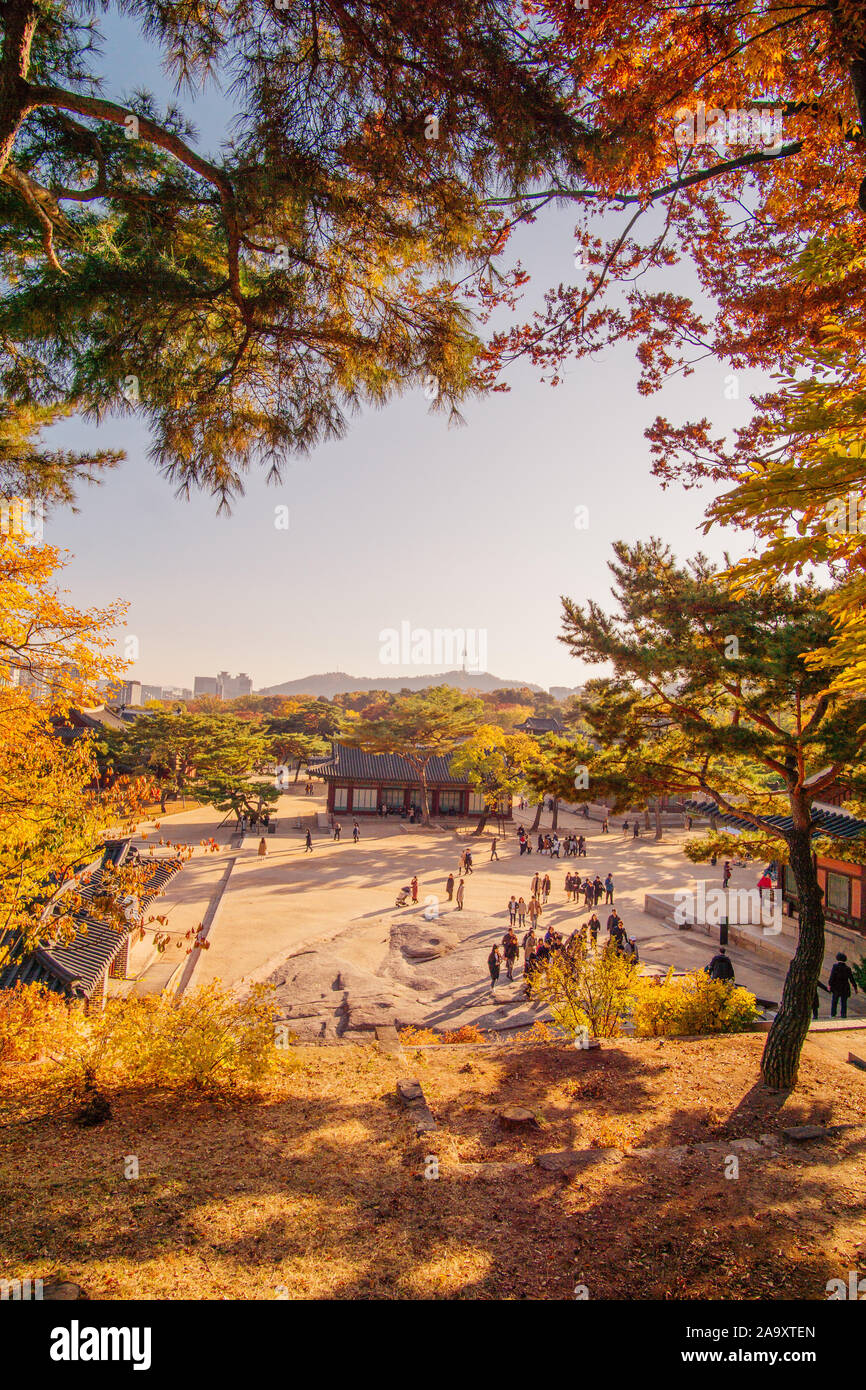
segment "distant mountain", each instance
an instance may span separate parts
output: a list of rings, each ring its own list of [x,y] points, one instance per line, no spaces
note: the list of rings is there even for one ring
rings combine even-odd
[[[460,689],[488,692],[505,688],[524,687],[534,692],[544,693],[541,686],[524,681],[503,679],[486,672],[476,673],[454,670],[446,673],[411,676],[377,677],[357,677],[341,672],[322,673],[260,689],[255,694],[280,696],[309,695],[331,698],[338,694],[369,690],[398,692],[404,689],[418,690],[434,686],[445,685]]]

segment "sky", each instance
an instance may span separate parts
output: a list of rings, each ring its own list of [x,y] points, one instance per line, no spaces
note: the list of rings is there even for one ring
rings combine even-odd
[[[733,401],[725,364],[709,361],[649,399],[637,393],[634,348],[624,343],[590,362],[572,363],[552,389],[525,363],[508,370],[509,391],[465,403],[463,427],[449,427],[418,391],[350,420],[346,438],[287,461],[282,485],[266,487],[263,476],[252,476],[229,516],[217,514],[213,498],[179,499],[149,460],[147,427],[127,414],[95,425],[69,420],[52,431],[52,441],[69,448],[123,448],[128,458],[101,485],[81,491],[78,514],[61,510],[46,518],[45,539],[72,554],[61,581],[78,607],[128,602],[126,637],[134,637],[138,658],[126,674],[147,684],[192,687],[195,675],[246,671],[257,689],[318,672],[342,670],[356,676],[417,675],[451,665],[425,661],[423,649],[394,651],[387,631],[468,630],[484,658],[483,666],[506,682],[575,686],[597,672],[575,661],[561,642],[561,596],[609,603],[611,543],[660,535],[681,555],[743,553],[745,533],[700,530],[708,494],[675,486],[663,491],[651,474],[645,430],[658,413],[673,421],[707,416],[722,434],[747,418],[749,392],[764,386],[760,378],[743,372]],[[153,55],[127,21],[111,15],[99,23],[105,37],[105,95],[119,100],[138,85],[177,99]],[[519,235],[514,248],[540,289],[573,276],[573,213],[556,210]],[[204,150],[218,146],[229,110],[217,91],[179,99],[196,124]],[[673,277],[680,289],[692,283],[685,267]]]

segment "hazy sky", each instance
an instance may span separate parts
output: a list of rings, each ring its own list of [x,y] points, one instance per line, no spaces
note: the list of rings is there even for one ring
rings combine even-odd
[[[510,370],[511,391],[465,405],[465,428],[449,428],[419,392],[351,421],[347,437],[287,463],[281,487],[253,476],[230,516],[216,516],[214,499],[178,500],[147,458],[147,430],[126,415],[93,427],[73,420],[53,432],[70,448],[89,442],[127,450],[127,462],[80,496],[80,514],[57,513],[46,522],[46,539],[73,553],[63,581],[78,606],[102,605],[117,597],[129,602],[128,633],[138,638],[140,656],[130,674],[146,683],[192,686],[194,676],[224,670],[250,672],[256,689],[318,671],[339,670],[362,676],[421,674],[429,665],[382,664],[380,633],[408,621],[413,629],[471,629],[486,642],[486,668],[505,679],[575,686],[588,675],[559,642],[561,595],[608,600],[610,542],[661,534],[679,554],[744,550],[744,537],[736,533],[699,534],[705,500],[700,491],[662,490],[651,476],[644,430],[658,412],[675,421],[707,415],[722,433],[743,418],[759,378],[741,373],[737,403],[725,399],[726,365],[706,363],[687,381],[677,377],[655,398],[638,396],[633,349],[626,344],[589,363],[573,364],[556,390],[544,385],[529,366]],[[524,233],[517,245],[525,268],[537,278],[537,289],[573,277],[573,214],[556,212]],[[168,95],[157,65],[125,21],[102,21],[110,75],[104,95],[119,98],[141,84]],[[216,93],[182,103],[199,127],[202,147],[218,145],[227,110]],[[289,530],[275,528],[276,506],[289,507]],[[576,507],[588,507],[588,529],[575,529]]]

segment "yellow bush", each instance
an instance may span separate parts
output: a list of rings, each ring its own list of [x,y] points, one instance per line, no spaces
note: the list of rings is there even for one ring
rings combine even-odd
[[[465,1025],[456,1030],[445,1031],[440,1040],[445,1043],[455,1043],[459,1044],[470,1043],[482,1043],[487,1041],[486,1035],[476,1025]]]
[[[742,1031],[754,1021],[758,1014],[755,996],[743,988],[713,980],[703,971],[696,971],[674,980],[670,970],[663,981],[644,976],[636,982],[632,1010],[635,1032],[640,1036],[665,1036]]]
[[[399,1035],[401,1044],[408,1047],[442,1043],[442,1037],[429,1028],[419,1028],[411,1025],[403,1028]]]
[[[80,1013],[70,1010],[64,997],[50,990],[42,984],[16,985],[13,989],[0,991],[0,1062],[23,1062],[34,1060],[47,1053],[62,1053],[69,1045],[83,1017]]]
[[[555,1023],[570,1037],[574,1038],[586,1028],[592,1037],[614,1037],[620,1033],[623,1016],[628,1012],[638,968],[615,949],[609,948],[593,953],[579,948],[570,953],[556,953],[532,977],[531,993],[533,998],[549,1007]]]
[[[212,1090],[229,1089],[240,1083],[256,1081],[274,1071],[286,1055],[287,1034],[276,1027],[277,1009],[266,986],[257,986],[243,1002],[216,981],[205,988],[178,998],[162,995],[109,1000],[103,1012],[89,1017],[86,1031],[68,1055],[67,1064],[71,1081],[86,1075],[100,1082],[145,1083]]]

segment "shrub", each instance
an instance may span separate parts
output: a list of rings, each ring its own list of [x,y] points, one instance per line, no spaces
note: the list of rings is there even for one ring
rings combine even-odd
[[[674,980],[670,969],[664,981],[644,976],[637,981],[632,1008],[632,1015],[636,1033],[640,1036],[665,1036],[742,1031],[754,1021],[758,1014],[755,996],[743,988],[713,980],[703,971],[695,971]]]
[[[866,992],[866,955],[860,959],[858,964],[852,967],[852,972],[858,986],[862,991]]]
[[[532,977],[532,997],[549,1006],[555,1022],[570,1038],[574,1038],[586,1028],[592,1036],[613,1037],[620,1033],[622,1020],[630,1004],[638,974],[636,965],[610,946],[599,952],[589,952],[579,947],[570,953],[556,952]]]
[[[163,995],[110,1000],[100,1014],[90,1017],[87,1030],[69,1054],[67,1065],[74,1084],[83,1077],[104,1084],[114,1081],[219,1090],[258,1080],[275,1070],[284,1054],[278,1046],[275,1021],[278,1011],[266,986],[257,986],[241,1001],[216,981],[205,988],[179,998]]]
[[[446,1031],[442,1034],[441,1041],[445,1043],[455,1043],[459,1044],[470,1043],[482,1043],[488,1041],[483,1031],[476,1026],[469,1024],[455,1030]]]
[[[13,989],[0,991],[0,1062],[24,1062],[36,1059],[48,1052],[64,1052],[70,1044],[84,1017],[78,1012],[70,1009],[65,998],[41,984],[16,984]]]
[[[403,1028],[399,1035],[401,1044],[408,1047],[442,1043],[442,1037],[429,1028],[419,1028],[411,1025]]]

